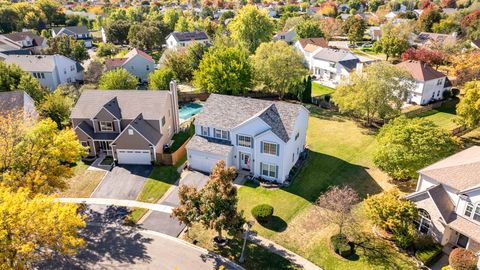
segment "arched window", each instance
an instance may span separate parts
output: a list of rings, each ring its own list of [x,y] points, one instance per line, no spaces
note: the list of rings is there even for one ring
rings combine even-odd
[[[416,223],[418,231],[421,233],[428,233],[429,230],[431,225],[431,218],[429,214],[426,210],[422,209],[419,209],[418,212],[418,219]]]

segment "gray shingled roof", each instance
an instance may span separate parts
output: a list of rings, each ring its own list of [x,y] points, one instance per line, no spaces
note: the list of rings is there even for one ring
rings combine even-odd
[[[317,59],[334,62],[339,62],[344,59],[347,55],[352,54],[348,51],[344,50],[327,48],[322,48],[318,53],[314,55],[314,58]]]
[[[440,183],[444,184],[459,191],[465,190],[480,186],[480,146],[474,146],[469,148],[444,159],[420,170],[419,173],[429,177]]]
[[[105,104],[115,98],[117,99],[118,104],[123,119],[135,119],[141,112],[144,119],[151,120],[149,119],[159,120],[163,116],[160,108],[168,106],[170,98],[170,91],[156,91],[134,90],[84,90],[72,111],[71,118],[78,119],[90,119],[96,116],[96,115]]]
[[[26,93],[23,91],[6,91],[4,92],[0,92],[0,112],[2,112],[14,110],[24,110],[25,100],[26,102],[25,97]]]
[[[351,71],[356,68],[357,63],[361,62],[360,61],[359,59],[352,59],[350,60],[340,61],[339,64],[343,66],[347,71]]]
[[[196,31],[194,32],[174,32],[170,34],[178,41],[183,41],[200,40],[204,40],[209,38],[205,32]]]
[[[56,35],[57,34],[60,32],[68,35],[77,34],[88,34],[89,32],[87,27],[82,25],[80,26],[75,26],[57,27],[53,27],[52,29]]]
[[[226,142],[221,140],[217,140],[212,138],[207,138],[195,135],[190,140],[186,146],[187,149],[192,150],[209,153],[222,156],[226,156],[232,151],[233,147],[232,145],[226,144]]]
[[[211,94],[204,105],[200,114],[196,116],[195,125],[206,126],[222,129],[230,130],[255,116],[259,116],[264,121],[271,127],[273,132],[283,140],[287,142],[292,135],[296,119],[299,113],[304,107],[301,105],[278,101],[271,101],[233,96],[215,94]]]
[[[121,119],[122,117],[121,111],[118,105],[118,102],[116,97],[115,97],[112,99],[103,106],[103,107],[118,119]]]
[[[129,125],[131,126],[145,137],[148,141],[154,145],[156,145],[159,141],[161,137],[161,135],[159,131],[154,128],[143,119],[143,115],[139,114]]]
[[[5,58],[5,62],[11,64],[15,64],[25,71],[30,72],[52,72],[55,67],[55,55],[9,55]]]

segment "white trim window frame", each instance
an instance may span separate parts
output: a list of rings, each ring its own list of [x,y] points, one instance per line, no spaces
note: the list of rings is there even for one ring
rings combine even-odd
[[[270,155],[278,156],[279,154],[279,145],[275,143],[263,141],[261,145],[261,147],[262,153]]]
[[[251,148],[253,145],[253,138],[251,136],[243,135],[238,135],[237,145],[239,146]]]
[[[261,176],[272,178],[278,178],[277,171],[278,173],[278,166],[274,164],[265,163],[261,163],[261,165],[260,172]]]
[[[111,121],[99,121],[99,123],[100,131],[105,132],[110,132],[114,131],[113,124],[113,122]]]
[[[209,128],[205,126],[201,126],[201,132],[202,136],[204,136],[209,137],[210,133],[209,135]]]
[[[229,132],[224,130],[218,129],[214,129],[214,138],[224,140],[229,140]]]
[[[87,147],[90,148],[90,146],[88,142],[89,141],[80,141],[80,142],[83,147]]]
[[[474,209],[472,219],[475,221],[480,222],[480,203],[478,203],[477,205],[476,203],[475,211]]]

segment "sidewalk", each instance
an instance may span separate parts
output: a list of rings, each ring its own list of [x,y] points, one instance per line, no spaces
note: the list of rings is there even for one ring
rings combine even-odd
[[[271,252],[283,257],[289,260],[295,264],[302,267],[303,269],[310,270],[321,270],[321,268],[317,266],[308,260],[293,252],[267,239],[257,235],[250,235],[249,240],[265,248]]]
[[[171,214],[173,207],[165,205],[151,203],[147,203],[133,200],[109,199],[99,198],[58,198],[57,200],[63,203],[81,203],[99,205],[111,205],[129,207],[143,208],[166,213]]]

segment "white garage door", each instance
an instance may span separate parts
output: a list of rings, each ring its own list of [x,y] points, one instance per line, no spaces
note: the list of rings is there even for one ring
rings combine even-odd
[[[194,152],[188,154],[188,162],[191,169],[203,172],[210,173],[212,169],[218,160],[222,160],[223,158],[219,156],[208,155],[204,153]]]
[[[136,150],[122,149],[118,149],[117,152],[117,159],[119,164],[138,164],[147,165],[151,164],[151,154],[150,150]]]

